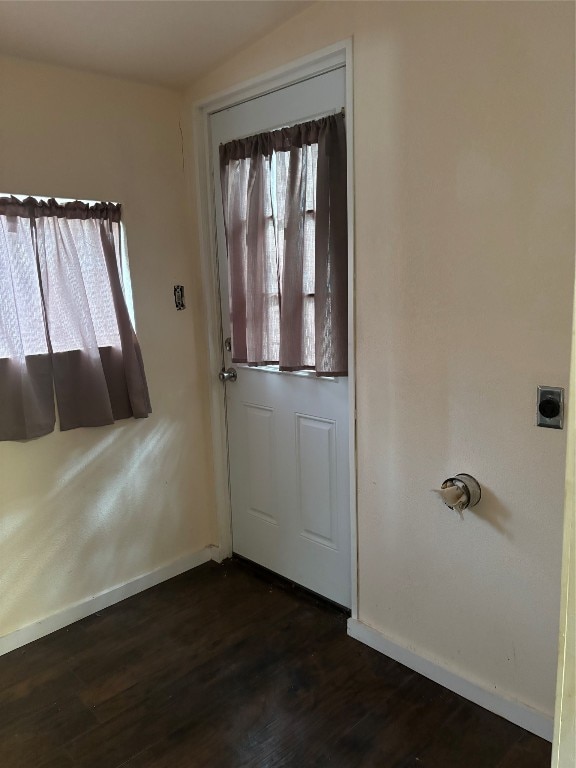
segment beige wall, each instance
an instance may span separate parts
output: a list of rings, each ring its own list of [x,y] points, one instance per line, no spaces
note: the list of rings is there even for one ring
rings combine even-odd
[[[153,408],[150,419],[118,422],[115,426],[58,433],[25,443],[0,443],[0,636],[202,548],[215,541],[213,487],[209,452],[209,432],[205,408],[206,380],[202,300],[195,264],[190,257],[179,125],[180,95],[169,91],[8,59],[0,59],[0,191],[119,201],[124,205],[138,333],[145,361]],[[171,289],[175,283],[186,285],[188,310],[176,313]]]
[[[358,431],[359,619],[396,641],[502,696],[517,700],[551,716],[553,712],[560,588],[565,433],[534,427],[536,385],[568,385],[574,238],[574,8],[568,3],[337,2],[317,4],[197,83],[188,94],[190,103],[352,35],[354,40],[354,77]],[[483,486],[482,504],[461,521],[429,492],[446,477],[462,471],[475,475]]]

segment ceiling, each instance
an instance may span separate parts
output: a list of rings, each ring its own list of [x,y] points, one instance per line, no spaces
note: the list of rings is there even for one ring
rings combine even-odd
[[[303,0],[5,0],[0,1],[0,55],[14,56],[154,84],[178,88],[185,86],[274,27],[279,25],[312,3]]]

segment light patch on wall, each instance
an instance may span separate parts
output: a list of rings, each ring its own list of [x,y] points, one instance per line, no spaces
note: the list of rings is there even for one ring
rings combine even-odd
[[[57,601],[71,573],[81,573],[81,592],[96,594],[108,585],[120,582],[128,561],[136,564],[145,560],[142,550],[153,546],[172,527],[182,526],[179,510],[166,510],[166,515],[154,518],[141,514],[140,500],[144,498],[158,509],[166,505],[165,487],[171,482],[173,466],[168,448],[180,444],[182,427],[176,422],[157,420],[148,434],[142,436],[142,430],[127,429],[124,424],[113,428],[89,450],[78,450],[54,481],[53,488],[43,497],[40,511],[36,498],[23,494],[9,505],[2,516],[0,530],[0,561],[3,565],[0,581],[2,600],[2,622],[0,636],[10,633],[23,596],[34,594],[39,606],[36,621],[53,613],[48,608],[42,611],[42,605],[50,606]],[[131,518],[132,530],[138,530],[138,536],[116,539],[112,538],[114,521],[118,515]],[[57,577],[47,583],[45,577],[48,567],[56,556],[64,561]],[[77,510],[72,520],[61,512],[72,507]],[[161,471],[152,478],[147,469],[153,464]],[[23,544],[34,541],[34,546]],[[158,484],[159,476],[165,480]]]

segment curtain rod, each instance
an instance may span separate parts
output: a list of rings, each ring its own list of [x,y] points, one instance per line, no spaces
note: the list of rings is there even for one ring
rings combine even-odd
[[[338,114],[342,114],[345,118],[345,107],[342,107],[339,113],[338,111],[326,113],[317,117],[313,117],[302,121],[303,123],[310,122],[321,119],[328,116]],[[219,147],[223,146],[235,140],[242,140],[246,138],[250,138],[254,135],[259,135],[257,134],[249,134],[246,136],[241,137],[238,139],[232,139],[228,141],[219,143]],[[271,133],[277,130],[281,130],[283,128],[293,127],[291,126],[280,126],[280,127],[271,129],[267,131],[263,131],[262,133]],[[297,125],[300,123],[296,123],[293,125]]]

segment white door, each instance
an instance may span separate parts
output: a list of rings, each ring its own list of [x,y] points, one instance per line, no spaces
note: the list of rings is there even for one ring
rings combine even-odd
[[[306,373],[285,373],[273,367],[251,367],[235,364],[237,380],[226,384],[233,551],[338,603],[349,607],[351,603],[351,570],[348,414],[348,382],[346,378],[325,379]],[[345,68],[335,70],[213,114],[210,121],[215,189],[223,336],[230,336],[227,267],[219,172],[219,144],[238,138],[313,119],[339,111],[345,104]],[[224,358],[226,368],[233,366],[227,349]]]

